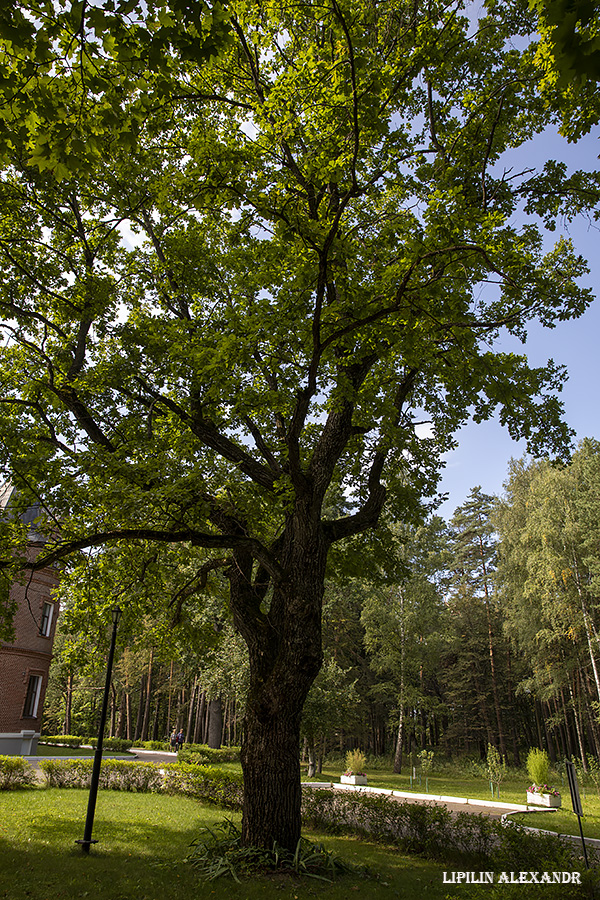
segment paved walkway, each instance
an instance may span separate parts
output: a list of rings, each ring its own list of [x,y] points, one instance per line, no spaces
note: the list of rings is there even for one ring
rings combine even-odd
[[[401,802],[418,803],[423,803],[436,806],[444,806],[454,813],[464,812],[477,815],[481,814],[493,818],[501,819],[508,814],[516,812],[525,812],[532,809],[524,804],[503,803],[499,801],[492,801],[437,795],[426,793],[406,792],[382,788],[376,788],[368,786],[358,786],[326,782],[319,783],[303,782],[305,786],[319,787],[340,790],[348,790],[386,795]]]

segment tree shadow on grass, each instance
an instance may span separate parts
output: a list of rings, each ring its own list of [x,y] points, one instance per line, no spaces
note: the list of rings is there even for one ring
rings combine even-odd
[[[83,836],[84,819],[69,815],[30,823],[28,830],[29,836],[24,842],[0,838],[0,900],[79,900],[86,895],[101,900],[155,900],[173,893],[172,886],[175,882],[178,890],[197,898],[211,895],[202,889],[196,873],[183,862],[191,842],[197,833],[197,823],[193,821],[184,829],[169,825],[127,822],[122,823],[100,816],[95,820],[94,835],[100,842],[91,846],[88,856],[75,841]]]

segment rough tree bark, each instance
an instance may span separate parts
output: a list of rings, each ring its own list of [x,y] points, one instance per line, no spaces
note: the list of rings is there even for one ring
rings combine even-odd
[[[294,851],[300,838],[301,824],[300,729],[302,711],[309,689],[320,669],[322,661],[321,620],[325,567],[328,546],[320,524],[298,518],[288,526],[282,557],[285,577],[275,585],[267,614],[261,607],[262,597],[260,573],[252,580],[252,559],[248,554],[236,553],[236,566],[230,572],[231,602],[235,623],[246,640],[249,651],[250,675],[241,758],[244,779],[243,840],[246,845],[262,847],[271,846],[274,834],[281,845]]]
[[[223,718],[222,702],[220,697],[210,699],[208,711],[208,731],[207,743],[210,749],[219,749],[221,745]]]

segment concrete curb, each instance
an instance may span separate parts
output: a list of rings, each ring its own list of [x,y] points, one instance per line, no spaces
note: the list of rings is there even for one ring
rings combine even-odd
[[[163,751],[153,750],[142,748],[132,747],[129,752],[135,752],[136,756],[138,754],[144,755],[145,754],[158,754],[167,756],[171,756],[175,758],[178,756],[177,752],[171,751]]]
[[[519,812],[536,811],[529,806],[521,804],[506,803],[461,797],[457,797],[427,793],[407,792],[369,786],[357,786],[332,782],[324,783],[302,782],[303,787],[309,787],[325,789],[346,790],[368,793],[381,794],[409,799],[476,806],[497,809],[506,809],[512,812]]]
[[[501,823],[504,825],[511,824],[524,830],[529,832],[554,836],[567,839],[581,844],[581,839],[580,835],[575,835],[543,829],[535,828],[531,826],[526,826],[508,819],[510,812],[501,817]],[[596,850],[600,850],[600,839],[584,837],[586,847],[590,847]],[[529,808],[523,812],[531,813],[540,811],[540,808]],[[545,809],[542,811],[547,812],[552,810]]]
[[[301,786],[319,789],[330,789],[347,790],[366,793],[385,794],[389,796],[426,801],[433,801],[451,804],[451,803],[491,808],[502,808],[510,810],[501,817],[500,821],[502,825],[512,824],[529,832],[556,836],[580,843],[580,836],[540,829],[512,822],[508,817],[514,812],[534,813],[542,811],[546,812],[559,811],[555,808],[543,808],[536,806],[504,803],[497,801],[488,801],[477,799],[453,797],[449,796],[396,791],[391,789],[333,783],[321,783],[303,782]],[[600,851],[600,839],[585,838],[585,845]]]

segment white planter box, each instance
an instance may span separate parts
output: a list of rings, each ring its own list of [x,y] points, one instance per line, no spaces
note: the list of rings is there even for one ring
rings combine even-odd
[[[367,775],[341,775],[341,783],[359,785],[367,785]]]
[[[527,805],[537,805],[552,808],[561,808],[561,797],[548,794],[537,793],[527,791]]]

